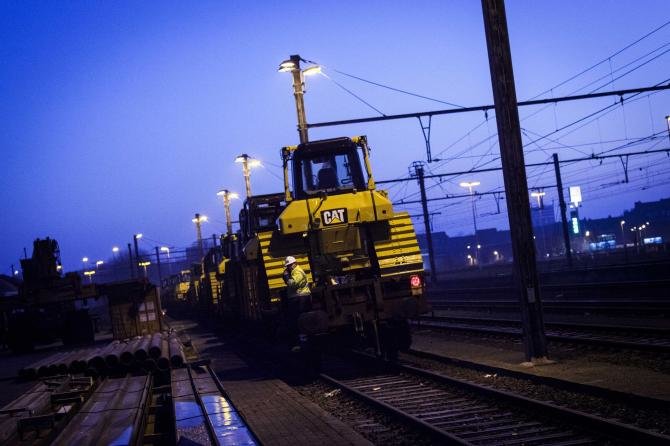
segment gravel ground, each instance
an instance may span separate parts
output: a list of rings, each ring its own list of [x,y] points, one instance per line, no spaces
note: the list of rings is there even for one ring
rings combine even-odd
[[[560,361],[578,356],[582,360],[589,362],[602,362],[614,365],[627,365],[635,364],[636,367],[643,368],[670,375],[670,355],[651,352],[628,350],[617,350],[607,347],[582,344],[574,344],[549,341],[548,345],[552,359]],[[418,331],[424,336],[429,336],[439,339],[444,339],[454,342],[466,342],[472,344],[480,344],[489,347],[498,347],[502,349],[511,349],[523,352],[522,340],[503,335],[499,336],[482,333],[450,332],[449,331],[432,329],[422,329]]]
[[[443,364],[439,362],[407,355],[400,355],[403,361],[421,368],[439,372],[455,378],[467,380],[554,404],[597,415],[604,418],[613,418],[627,424],[632,424],[641,428],[653,430],[666,435],[670,434],[670,414],[663,411],[632,407],[605,399],[571,392],[544,385],[535,384],[525,380],[488,374],[466,368]],[[558,359],[575,355],[576,349],[585,361],[590,359],[614,363],[629,364],[633,361],[638,365],[656,370],[668,372],[668,359],[655,358],[651,355],[634,352],[616,352],[580,346],[576,347],[570,346],[565,347],[552,345],[552,358]],[[503,343],[509,348],[509,340],[489,337],[480,340],[490,346],[494,342]],[[444,337],[445,333],[435,333],[430,336]],[[448,336],[451,341],[455,340],[453,336]],[[468,342],[473,342],[472,338],[468,337]]]

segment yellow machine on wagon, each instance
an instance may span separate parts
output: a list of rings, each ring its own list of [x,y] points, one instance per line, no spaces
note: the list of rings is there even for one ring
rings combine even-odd
[[[407,319],[428,310],[424,295],[424,274],[422,257],[410,216],[405,212],[395,212],[386,192],[376,189],[370,162],[370,151],[365,136],[350,138],[339,138],[310,142],[283,148],[284,193],[250,198],[240,216],[241,230],[240,288],[237,293],[242,319],[261,321],[280,326],[286,309],[285,286],[282,277],[284,257],[292,255],[307,274],[312,285],[312,310],[301,315],[299,321],[303,331],[315,336],[328,334],[342,340],[364,339],[381,354],[392,356],[400,349],[407,348],[411,342]]]

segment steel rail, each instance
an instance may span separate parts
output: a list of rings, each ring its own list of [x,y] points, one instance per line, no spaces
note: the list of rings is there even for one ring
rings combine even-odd
[[[456,367],[528,381],[534,384],[538,384],[605,399],[628,405],[645,409],[654,409],[670,411],[670,401],[653,397],[630,393],[593,385],[576,382],[548,376],[534,374],[502,367],[465,360],[422,350],[411,349],[403,353],[411,357],[431,360],[443,364]]]
[[[545,327],[552,327],[570,329],[576,329],[599,331],[628,331],[638,333],[644,333],[654,335],[663,335],[670,336],[670,328],[645,326],[627,325],[596,324],[573,322],[558,322],[554,321],[548,322],[545,321]],[[497,324],[520,325],[522,320],[516,319],[512,319],[488,317],[457,316],[451,315],[432,315],[430,316],[420,316],[417,320],[429,320],[433,319],[438,320],[456,320],[464,322],[482,323],[486,324],[490,323]]]
[[[475,392],[522,405],[532,410],[553,415],[571,422],[578,423],[588,429],[593,429],[603,435],[611,438],[620,439],[646,445],[667,445],[670,441],[670,437],[622,423],[605,419],[579,411],[558,406],[545,402],[536,400],[509,392],[498,390],[417,368],[398,364],[396,367],[405,371],[411,371],[425,377],[471,390]]]
[[[326,374],[322,373],[318,376],[325,381],[353,395],[357,398],[382,410],[393,415],[398,418],[406,421],[418,428],[445,441],[447,444],[468,446],[472,444],[457,437],[439,428],[416,417],[375,398],[371,397],[365,393],[358,390]]]
[[[472,444],[507,439],[518,429],[516,439],[521,445],[524,441],[523,434],[536,435],[535,440],[547,445],[549,440],[554,439],[558,442],[566,441],[581,444],[598,441],[593,435],[636,444],[655,445],[669,444],[670,437],[629,425],[511,393],[476,384],[407,365],[386,363],[388,370],[394,371],[396,375],[380,374],[368,381],[364,378],[338,380],[326,374],[320,375],[324,380],[377,407],[433,432],[440,433],[449,444]],[[455,395],[440,393],[439,387],[430,388],[431,384],[443,385],[465,391],[467,395],[459,395],[454,405],[461,407],[461,412],[456,408],[436,406],[440,397],[447,399]],[[395,395],[382,394],[377,398],[370,393],[396,384],[401,392]],[[424,417],[407,412],[419,410],[407,401],[412,399],[420,400],[430,412],[423,413]],[[414,384],[414,388],[406,383],[403,374],[409,377],[428,379]],[[362,359],[379,363],[378,359],[361,354]],[[476,424],[483,421],[482,430],[477,429]],[[496,416],[500,419],[491,421],[487,419]],[[383,401],[384,396],[395,403]],[[473,402],[466,401],[468,396],[472,396]],[[431,417],[435,422],[425,421]],[[570,429],[576,424],[579,429]],[[464,415],[469,421],[462,421]],[[506,408],[501,408],[501,400]],[[404,411],[403,405],[410,407]],[[420,392],[427,392],[424,397]]]

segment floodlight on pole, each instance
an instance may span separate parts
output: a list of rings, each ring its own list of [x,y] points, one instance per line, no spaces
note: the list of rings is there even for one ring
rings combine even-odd
[[[138,245],[138,240],[142,238],[143,234],[141,233],[136,233],[134,234],[133,235],[133,239],[135,255],[135,261],[138,265],[140,261]],[[138,276],[139,278],[139,265],[137,268]]]
[[[247,198],[251,197],[250,175],[250,171],[252,167],[257,167],[261,166],[260,161],[255,159],[245,153],[236,157],[235,160],[236,163],[241,163],[243,168],[243,174],[245,179],[246,193]]]
[[[232,221],[230,207],[230,200],[233,199],[239,198],[239,195],[226,189],[224,189],[217,192],[217,196],[221,196],[223,199],[226,219],[227,231],[227,235],[232,235]]]
[[[171,276],[171,266],[170,255],[170,251],[169,247],[165,246],[163,246],[159,248],[161,252],[166,252],[168,261],[167,260],[168,266],[168,272]]]
[[[152,263],[148,261],[144,261],[139,263],[139,266],[143,267],[144,271],[144,276],[146,279],[147,275],[147,266],[148,266]]]
[[[84,275],[88,277],[89,281],[89,283],[92,283],[92,276],[96,274],[96,271],[92,270],[88,271],[84,271]]]
[[[204,252],[202,236],[201,227],[201,223],[205,222],[209,219],[206,216],[196,213],[194,219],[193,217],[192,222],[196,224],[196,230],[197,240],[199,248],[200,254],[200,258],[204,257]]]
[[[292,72],[294,95],[298,120],[298,128],[300,139],[300,143],[304,143],[308,142],[308,133],[305,108],[304,103],[304,96],[305,90],[304,77],[321,73],[321,66],[314,65],[302,70],[300,66],[300,62],[309,62],[303,59],[298,55],[291,55],[290,58],[281,63],[278,70],[280,72]]]
[[[530,195],[535,198],[537,199],[538,206],[538,210],[543,208],[543,197],[547,194],[543,191],[532,191]]]
[[[473,181],[469,182],[461,182],[459,187],[467,188],[471,197],[472,212],[473,218],[473,225],[474,233],[475,245],[478,245],[477,227],[476,216],[476,211],[475,192],[473,188],[482,184],[478,181]],[[478,265],[479,264],[478,253],[475,249],[475,259]]]

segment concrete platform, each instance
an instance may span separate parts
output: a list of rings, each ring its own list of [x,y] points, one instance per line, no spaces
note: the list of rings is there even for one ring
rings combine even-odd
[[[644,364],[622,361],[621,354],[595,351],[587,352],[581,348],[549,347],[549,358],[555,363],[528,368],[521,365],[525,360],[521,343],[513,340],[495,342],[458,335],[452,336],[422,328],[413,333],[413,349],[442,355],[462,360],[543,376],[551,377],[664,400],[670,401],[670,375]],[[670,370],[670,364],[666,364],[665,371]]]
[[[372,444],[351,428],[304,397],[280,380],[252,369],[229,348],[224,341],[213,335],[192,333],[192,341],[202,355],[212,357],[211,367],[217,374],[230,400],[244,419],[253,433],[262,444],[267,446],[364,445]]]

